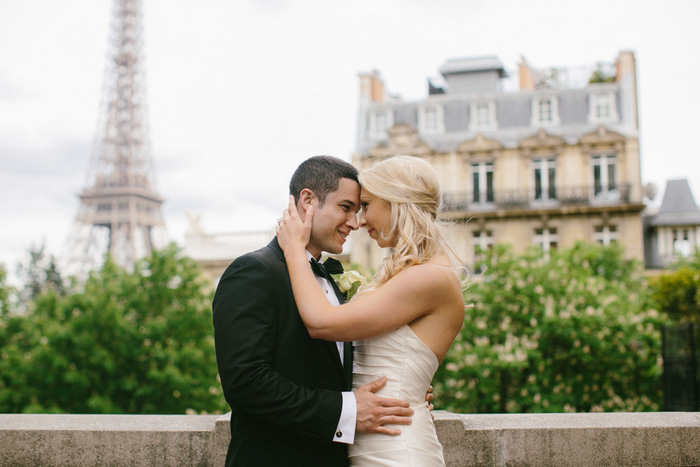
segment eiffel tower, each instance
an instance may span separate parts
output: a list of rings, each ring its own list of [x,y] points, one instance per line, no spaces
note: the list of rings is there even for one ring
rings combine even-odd
[[[164,246],[166,237],[161,208],[163,200],[155,191],[146,115],[145,85],[142,52],[142,31],[141,0],[114,0],[109,47],[110,47],[99,123],[84,189],[79,193],[80,205],[71,234],[68,239],[66,272],[82,277],[89,271],[100,267],[107,251],[120,266],[132,270],[136,260],[150,253],[152,249]]]

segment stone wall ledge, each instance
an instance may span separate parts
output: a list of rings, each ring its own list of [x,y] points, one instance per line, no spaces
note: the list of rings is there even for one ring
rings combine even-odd
[[[700,413],[678,412],[634,413],[461,415],[436,410],[435,423],[448,466],[700,466]],[[229,438],[229,415],[38,415],[0,414],[0,465],[5,466],[222,466]]]

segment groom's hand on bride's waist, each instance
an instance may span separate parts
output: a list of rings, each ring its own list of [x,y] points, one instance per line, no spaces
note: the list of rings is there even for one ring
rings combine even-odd
[[[384,387],[387,381],[386,376],[375,381],[361,386],[354,392],[357,405],[357,416],[356,431],[370,433],[381,433],[389,435],[398,435],[402,432],[399,429],[386,427],[385,425],[410,425],[412,421],[413,410],[409,407],[409,403],[399,399],[395,399],[377,396],[375,393],[383,387]]]
[[[431,417],[434,421],[434,415],[432,411],[434,410],[433,399],[434,401],[433,387],[434,386],[430,385],[426,393],[425,399],[431,415]]]

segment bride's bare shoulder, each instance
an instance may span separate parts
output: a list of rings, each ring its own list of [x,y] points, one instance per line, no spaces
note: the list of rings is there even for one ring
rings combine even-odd
[[[458,277],[458,273],[457,270],[450,261],[448,257],[443,255],[439,255],[432,258],[428,261],[419,266],[427,266],[423,268],[426,273],[429,268],[435,271],[442,271],[442,273],[451,276]]]
[[[436,288],[451,287],[461,282],[455,269],[446,258],[434,258],[427,262],[411,266],[402,271],[396,277],[413,283],[420,288]]]

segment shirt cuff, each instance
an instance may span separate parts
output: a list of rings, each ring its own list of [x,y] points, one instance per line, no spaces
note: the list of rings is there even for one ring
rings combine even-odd
[[[351,392],[342,392],[342,409],[341,414],[336,431],[334,435],[333,441],[346,444],[353,444],[355,432],[357,411],[355,395]]]

